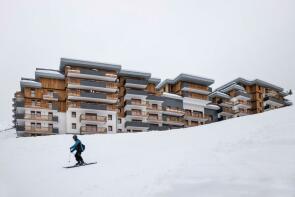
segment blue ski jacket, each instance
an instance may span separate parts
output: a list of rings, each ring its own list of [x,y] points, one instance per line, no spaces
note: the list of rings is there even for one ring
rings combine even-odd
[[[72,152],[76,150],[76,151],[81,152],[83,151],[83,147],[81,141],[78,139],[76,140],[74,145],[70,147],[70,151]]]

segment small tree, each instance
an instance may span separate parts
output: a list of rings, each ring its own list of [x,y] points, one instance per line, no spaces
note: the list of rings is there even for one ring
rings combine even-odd
[[[289,95],[292,95],[292,90],[290,89],[289,91]]]

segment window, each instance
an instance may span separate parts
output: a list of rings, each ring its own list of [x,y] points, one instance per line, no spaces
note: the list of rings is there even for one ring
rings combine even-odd
[[[36,114],[37,117],[41,117],[41,112],[39,111],[37,111]]]
[[[33,122],[31,122],[31,127],[32,129],[35,128],[35,123]]]
[[[36,101],[34,100],[32,100],[32,105],[33,107],[36,106]]]
[[[118,132],[121,133],[122,131],[122,129],[118,129]]]
[[[35,89],[31,89],[31,97],[35,97]]]
[[[76,129],[76,123],[72,123],[72,129]]]
[[[53,128],[53,124],[48,124],[48,130],[52,132]]]
[[[152,109],[157,109],[157,104],[152,104]]]
[[[112,131],[112,126],[108,126],[108,131]]]
[[[76,112],[72,112],[72,118],[76,118]]]
[[[108,115],[108,120],[112,120],[112,115]]]
[[[53,116],[53,114],[54,113],[50,112],[48,114],[48,119],[51,120],[52,120]]]
[[[53,97],[53,90],[48,90],[48,95],[51,97]]]
[[[41,123],[37,123],[37,124],[36,128],[41,129]]]
[[[48,108],[51,109],[52,109],[52,102],[48,102]]]
[[[122,122],[121,118],[119,118],[118,121],[119,124],[123,123]]]

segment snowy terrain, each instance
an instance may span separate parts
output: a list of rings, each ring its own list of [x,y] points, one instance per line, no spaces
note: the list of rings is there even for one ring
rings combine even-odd
[[[0,132],[0,197],[41,197],[65,196],[78,197],[99,197],[113,196],[140,197],[151,196],[162,197],[197,196],[201,197],[214,196],[236,197],[240,196],[251,197],[288,197],[295,196],[295,110],[293,106],[264,113],[230,120],[193,128],[161,132],[154,132],[127,134],[80,136],[80,138],[86,145],[86,151],[83,156],[86,161],[99,161],[98,165],[94,165],[71,169],[65,169],[61,167],[68,165],[69,153],[69,147],[73,142],[70,135],[64,135],[44,137],[18,138],[11,132]],[[72,154],[70,160],[72,165],[75,161]]]

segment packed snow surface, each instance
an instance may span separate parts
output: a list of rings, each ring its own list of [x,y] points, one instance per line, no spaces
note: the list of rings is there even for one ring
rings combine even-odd
[[[232,197],[244,196],[249,197],[295,197],[295,107],[288,107],[260,114],[239,118],[198,127],[171,131],[104,135],[79,136],[86,146],[83,156],[87,162],[98,161],[98,165],[93,165],[70,169],[61,168],[65,166],[74,163],[74,156],[69,154],[69,147],[73,142],[71,135],[63,135],[43,137],[17,138],[10,132],[0,132],[0,197],[17,197],[21,196],[38,197],[68,196],[73,197],[104,197],[108,196],[143,197],[147,196],[164,197],[197,197],[217,196]]]

